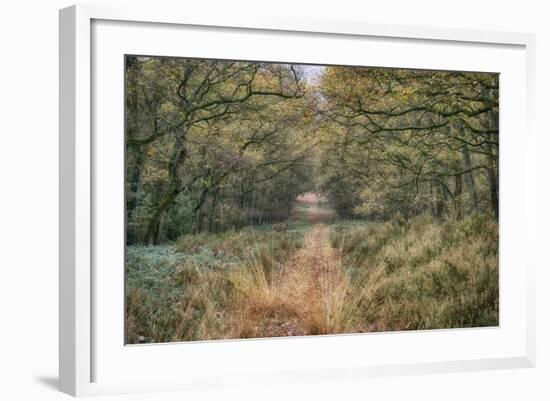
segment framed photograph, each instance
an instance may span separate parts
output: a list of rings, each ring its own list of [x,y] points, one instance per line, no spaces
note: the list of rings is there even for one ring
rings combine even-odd
[[[171,13],[150,8],[115,9],[103,6],[74,6],[60,11],[60,390],[73,395],[82,395],[206,388],[222,386],[535,366],[534,307],[535,158],[533,129],[534,36],[527,34],[376,25],[365,23],[261,18],[238,20]]]

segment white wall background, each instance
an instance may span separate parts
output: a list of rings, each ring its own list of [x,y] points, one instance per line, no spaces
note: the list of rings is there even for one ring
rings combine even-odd
[[[4,0],[0,6],[0,333],[0,400],[55,400],[69,398],[57,392],[58,276],[58,9],[72,4],[71,0]],[[157,0],[149,2],[158,7],[178,4],[183,12],[201,13],[244,14],[252,7],[261,7],[264,14],[343,20],[361,19],[370,22],[528,32],[537,33],[537,119],[539,176],[538,211],[540,216],[538,230],[539,265],[537,272],[538,365],[532,369],[374,379],[357,382],[335,382],[295,385],[282,388],[244,388],[188,394],[173,393],[108,397],[104,399],[153,400],[189,399],[196,400],[280,400],[384,399],[459,400],[495,399],[504,400],[550,400],[550,315],[548,311],[550,274],[545,252],[550,238],[546,229],[550,224],[548,179],[550,142],[545,124],[548,105],[550,62],[550,32],[546,2],[525,0],[506,3],[495,0],[465,0],[444,2],[440,0],[362,0],[315,1],[279,0],[272,1]],[[148,1],[111,0],[95,0],[96,3],[125,4]]]

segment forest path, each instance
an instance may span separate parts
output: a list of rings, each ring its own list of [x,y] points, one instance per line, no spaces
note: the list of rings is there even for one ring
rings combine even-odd
[[[340,252],[331,246],[329,235],[330,231],[328,226],[321,223],[314,226],[305,237],[304,246],[293,255],[281,270],[281,277],[279,284],[283,293],[291,300],[300,318],[297,329],[303,334],[327,334],[336,332],[339,328],[338,320],[345,305],[345,299],[347,291],[347,282],[342,266]]]
[[[305,235],[303,246],[288,258],[286,262],[269,277],[263,276],[253,288],[249,288],[239,307],[239,331],[236,335],[242,337],[272,337],[338,333],[345,331],[345,316],[349,303],[346,298],[349,288],[347,278],[343,269],[340,250],[332,247],[330,241],[330,229],[327,224],[338,218],[335,211],[323,196],[313,193],[307,193],[298,197],[291,212],[290,220],[309,222],[311,226]]]
[[[242,318],[247,322],[247,334],[256,337],[295,336],[314,334],[327,334],[340,332],[346,328],[342,326],[348,288],[346,276],[342,268],[340,252],[331,246],[329,238],[330,230],[327,225],[320,223],[315,225],[309,230],[304,239],[304,246],[291,256],[287,261],[265,286],[253,295],[254,299],[249,299],[247,310]]]

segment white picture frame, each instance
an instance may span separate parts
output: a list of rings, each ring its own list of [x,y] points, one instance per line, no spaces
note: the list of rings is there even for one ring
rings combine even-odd
[[[360,22],[280,19],[265,17],[238,19],[185,14],[180,10],[157,9],[153,6],[142,8],[114,8],[107,6],[79,5],[60,10],[60,387],[60,391],[76,396],[100,394],[204,388],[248,383],[283,382],[506,368],[529,367],[535,365],[535,260],[520,255],[533,255],[536,212],[535,205],[535,136],[533,127],[534,97],[534,34],[493,32],[391,25],[376,25]],[[109,143],[95,141],[94,130],[102,127],[103,116],[115,129],[123,118],[120,102],[122,85],[109,86],[116,96],[109,96],[102,88],[113,79],[120,81],[120,75],[107,76],[101,72],[103,67],[129,50],[173,56],[174,42],[156,50],[153,46],[166,34],[184,35],[186,29],[194,29],[207,45],[209,38],[244,40],[260,34],[267,42],[289,40],[304,44],[322,41],[328,43],[335,38],[345,48],[346,41],[371,41],[372,48],[398,45],[401,40],[411,47],[435,46],[449,58],[432,68],[474,69],[497,65],[493,72],[501,72],[496,63],[500,60],[504,73],[502,119],[512,102],[522,110],[501,124],[521,130],[524,144],[516,144],[512,133],[504,137],[501,181],[522,184],[522,192],[504,185],[501,227],[501,259],[517,269],[501,277],[503,315],[500,328],[444,330],[409,333],[385,333],[365,335],[318,336],[309,338],[232,341],[126,347],[118,335],[113,342],[106,338],[114,322],[124,318],[119,311],[124,289],[117,284],[121,273],[111,281],[108,275],[95,273],[98,264],[115,254],[118,250],[102,248],[104,242],[121,246],[120,226],[112,238],[98,234],[107,221],[116,226],[117,218],[105,213],[97,194],[116,187],[117,173],[109,183],[102,179],[101,164],[117,167],[117,156],[104,151]],[[132,376],[131,365],[142,360],[145,366],[154,366],[161,361],[168,367],[182,360],[181,355],[187,355],[185,374],[163,376],[162,369],[149,380]],[[460,65],[453,63],[451,53],[478,51],[481,61],[486,48],[495,49],[492,64],[463,57]],[[324,62],[327,56],[316,59],[314,44],[308,56],[296,54],[309,52],[280,53],[274,60]],[[239,52],[229,49],[221,56],[270,58],[269,54],[250,47]],[[108,314],[94,296],[99,286],[117,306]],[[384,62],[394,66],[423,67],[402,53]],[[418,349],[402,358],[393,358],[388,352],[390,346]],[[452,345],[456,337],[457,348],[437,357],[437,348]],[[506,247],[514,238],[513,230],[520,226],[521,236],[513,249]],[[368,360],[357,349],[365,350],[370,348],[380,350]],[[495,346],[484,352],[475,348],[478,341]],[[324,364],[314,359],[321,349],[327,351]],[[300,358],[293,361],[275,357],[285,352]],[[512,157],[518,162],[517,172],[507,168]],[[221,356],[220,367],[212,368],[207,364]],[[140,39],[140,48],[132,47],[130,37]],[[270,368],[258,362],[272,357]],[[192,56],[202,56],[201,49],[194,49]],[[129,374],[119,374],[124,363]],[[122,144],[123,131],[114,140]],[[98,105],[94,100],[98,96],[105,100]],[[108,119],[104,112],[107,108],[113,114]],[[422,349],[434,343],[434,350]],[[300,364],[304,356],[312,359]],[[347,60],[344,48],[341,60]],[[349,351],[345,357],[338,357],[344,351]],[[140,37],[144,29],[148,30],[146,36]],[[259,365],[245,367],[254,361]],[[512,310],[505,305],[518,305]]]

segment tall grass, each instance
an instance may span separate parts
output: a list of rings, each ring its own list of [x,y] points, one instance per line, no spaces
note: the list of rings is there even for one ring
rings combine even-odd
[[[351,283],[350,302],[358,305],[353,317],[357,331],[375,331],[493,326],[498,325],[499,298],[498,281],[498,225],[490,215],[474,215],[460,221],[437,222],[427,217],[419,217],[408,222],[397,220],[393,222],[364,224],[351,223],[335,225],[331,233],[331,244],[342,249],[345,267]]]
[[[347,306],[345,302],[347,288],[345,278],[336,254],[324,238],[323,233],[329,229],[322,226],[315,226],[307,233],[304,246],[288,259],[283,268],[278,270],[276,275],[269,281],[261,269],[252,270],[253,274],[242,274],[239,278],[239,294],[235,306],[237,320],[234,324],[233,337],[267,337],[292,335],[325,334],[345,331],[345,323],[340,318]]]
[[[191,235],[182,237],[172,246],[130,246],[127,250],[127,263],[126,310],[127,316],[126,343],[182,341],[228,338],[235,332],[232,306],[243,291],[243,282],[254,282],[257,286],[263,281],[270,282],[275,273],[302,244],[304,230],[301,225],[290,229],[287,233],[281,234],[268,229],[247,229],[240,232],[215,235]]]

